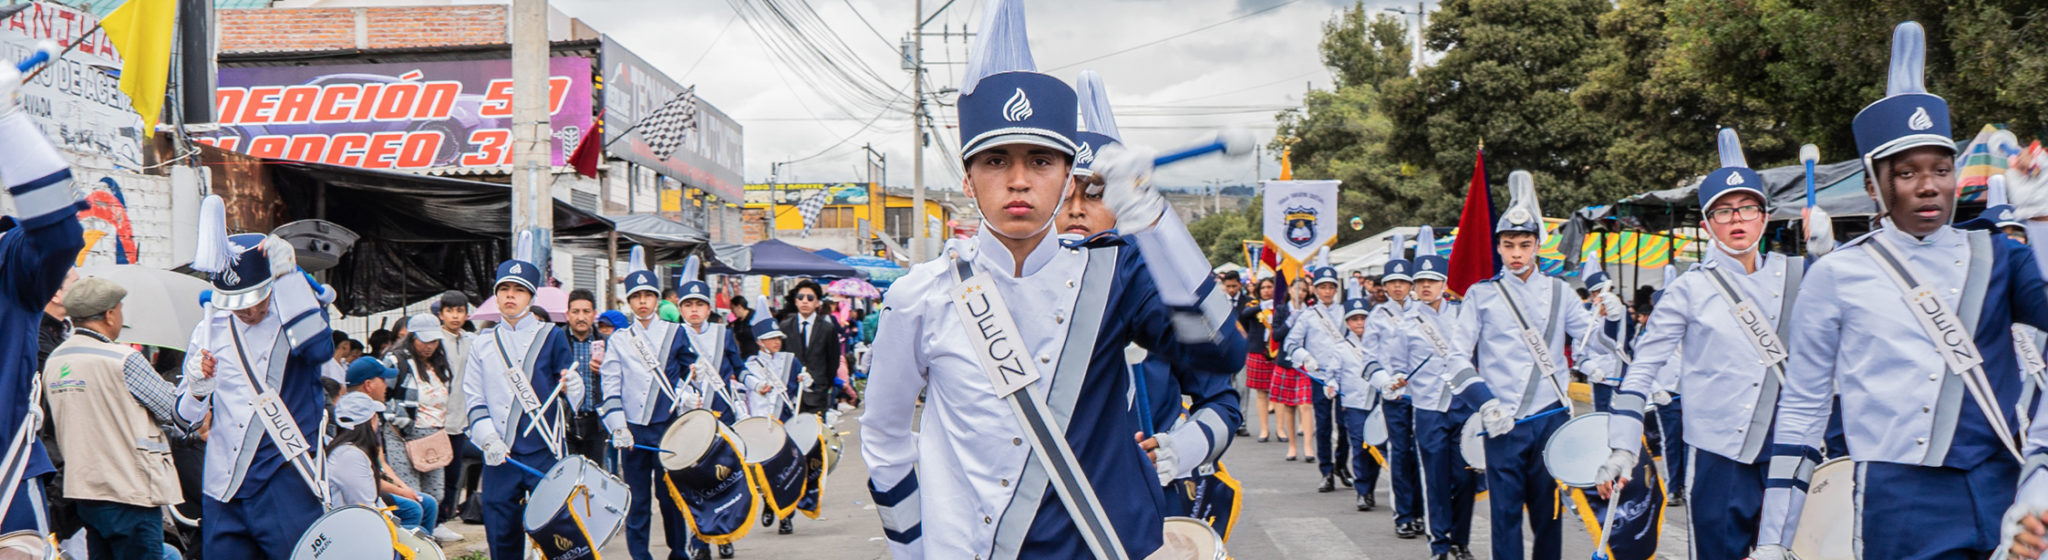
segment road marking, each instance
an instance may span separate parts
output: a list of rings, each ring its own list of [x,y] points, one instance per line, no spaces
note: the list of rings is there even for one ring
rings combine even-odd
[[[1369,560],[1368,556],[1331,521],[1326,518],[1284,518],[1267,520],[1261,523],[1262,529],[1280,552],[1282,557],[1303,560]]]

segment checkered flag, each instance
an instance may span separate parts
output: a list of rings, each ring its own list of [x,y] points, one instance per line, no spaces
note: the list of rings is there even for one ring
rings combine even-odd
[[[803,224],[802,237],[808,237],[809,231],[814,228],[819,217],[827,201],[829,190],[821,189],[798,203],[797,208]]]
[[[697,99],[692,86],[685,89],[658,110],[645,118],[637,126],[643,128],[641,134],[656,158],[665,160],[679,148],[689,133],[697,130]]]

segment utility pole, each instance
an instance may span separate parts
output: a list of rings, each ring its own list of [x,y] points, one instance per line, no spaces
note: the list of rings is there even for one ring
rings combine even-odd
[[[927,247],[926,198],[924,176],[924,101],[922,85],[923,64],[921,51],[923,18],[922,0],[915,0],[908,51],[905,55],[905,62],[912,74],[913,90],[912,133],[913,137],[912,154],[912,211],[913,233],[910,250],[912,254],[911,262],[916,263],[928,260]]]
[[[1412,15],[1416,17],[1416,22],[1411,67],[1411,73],[1418,72],[1423,63],[1422,53],[1423,49],[1422,35],[1425,24],[1426,13],[1423,2],[1418,1],[1415,10],[1411,12],[1404,8],[1392,7],[1383,8],[1383,11],[1405,15]]]
[[[514,202],[513,225],[515,238],[520,231],[533,232],[536,264],[545,272],[550,269],[552,206],[548,99],[549,49],[546,0],[513,0],[513,72],[514,88],[513,111],[513,164],[511,170]]]
[[[773,162],[771,166],[770,191],[770,201],[766,210],[766,230],[768,239],[776,239],[778,208],[781,204],[781,192],[779,176],[779,169],[785,164],[781,162]]]

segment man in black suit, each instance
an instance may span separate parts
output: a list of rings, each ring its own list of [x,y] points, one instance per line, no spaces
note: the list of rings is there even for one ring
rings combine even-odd
[[[823,291],[817,282],[807,279],[798,283],[791,293],[796,312],[781,320],[780,329],[789,341],[788,350],[796,355],[797,359],[816,382],[802,394],[799,412],[827,411],[832,405],[834,387],[831,380],[836,379],[841,355],[839,328],[832,319],[821,312]]]

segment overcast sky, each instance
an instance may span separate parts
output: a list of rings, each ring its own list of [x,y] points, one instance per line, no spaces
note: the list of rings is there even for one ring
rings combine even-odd
[[[1275,111],[1298,104],[1306,87],[1327,87],[1331,80],[1316,54],[1321,24],[1351,0],[1029,0],[1024,4],[1038,68],[1072,83],[1079,70],[1092,69],[1104,75],[1126,142],[1164,150],[1193,141],[1205,131],[1225,126],[1249,128],[1263,142],[1271,137]],[[847,114],[801,70],[782,65],[747,21],[738,17],[730,2],[761,2],[757,0],[551,0],[558,9],[613,37],[682,83],[696,85],[700,97],[737,119],[745,130],[746,181],[766,182],[773,163],[824,154],[784,168],[783,182],[852,181],[862,177],[862,143],[888,154],[888,184],[910,184],[910,136],[908,115]],[[899,91],[907,89],[910,73],[900,68],[895,46],[911,25],[911,0],[807,0],[859,59],[840,62],[865,65]],[[1212,159],[1160,171],[1159,183],[1172,186],[1252,183],[1255,171],[1252,160],[1219,161]],[[927,37],[925,53],[932,79],[941,87],[957,87],[967,51],[966,40]],[[929,34],[979,24],[983,0],[957,0],[926,27]],[[958,188],[957,166],[935,148],[926,153],[926,181],[929,186]],[[1413,11],[1414,2],[1366,1],[1370,9],[1399,5]],[[952,108],[935,106],[941,123],[953,122]],[[1268,153],[1261,178],[1278,173]],[[924,0],[927,16],[946,0]],[[944,129],[949,144],[957,145],[957,129]],[[1096,60],[1087,59],[1139,47]]]

